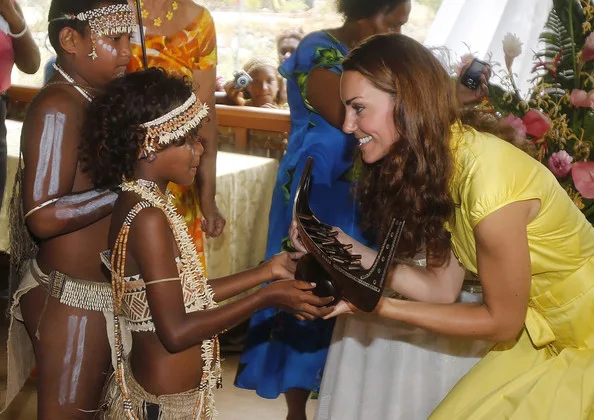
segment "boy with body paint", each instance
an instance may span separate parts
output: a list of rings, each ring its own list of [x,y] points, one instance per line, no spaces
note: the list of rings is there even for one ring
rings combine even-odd
[[[101,391],[110,365],[110,349],[107,338],[104,313],[111,313],[111,289],[101,265],[99,253],[106,248],[110,217],[117,194],[108,190],[96,190],[88,177],[79,169],[78,150],[82,142],[81,131],[84,112],[95,95],[110,81],[124,74],[130,55],[129,38],[137,27],[135,15],[125,0],[53,0],[50,7],[48,31],[49,39],[58,56],[54,75],[32,102],[25,118],[21,140],[23,163],[18,169],[11,206],[11,323],[8,342],[8,385],[6,399],[7,406],[19,391],[36,362],[38,369],[38,419],[93,418],[98,410]]]

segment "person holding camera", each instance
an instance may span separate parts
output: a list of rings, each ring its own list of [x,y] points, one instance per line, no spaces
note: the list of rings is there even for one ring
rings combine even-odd
[[[272,59],[265,57],[255,57],[246,62],[242,71],[238,71],[234,73],[234,79],[225,85],[226,96],[225,103],[229,105],[250,106],[276,109],[285,107],[286,103],[282,103],[279,99],[279,80],[280,76],[277,70],[277,63]]]
[[[204,237],[215,237],[221,235],[226,222],[215,203],[216,183],[217,124],[215,109],[215,99],[217,52],[215,24],[208,9],[189,0],[143,0],[141,3],[148,67],[161,67],[171,74],[186,77],[192,82],[195,93],[201,102],[208,105],[208,117],[203,124],[200,134],[205,149],[195,182],[191,187],[184,187],[171,183],[170,188],[174,195],[178,212],[183,215],[202,262],[205,263],[204,250]],[[127,68],[128,73],[144,69],[140,37],[134,36],[131,45],[133,56]],[[136,8],[136,1],[129,0],[130,4]]]

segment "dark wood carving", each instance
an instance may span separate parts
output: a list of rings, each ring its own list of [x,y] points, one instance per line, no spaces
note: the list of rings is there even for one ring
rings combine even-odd
[[[313,158],[309,157],[304,170],[296,193],[293,210],[293,214],[302,243],[309,253],[298,262],[296,277],[308,281],[315,282],[317,286],[314,293],[320,296],[334,296],[335,300],[346,299],[363,311],[370,312],[375,308],[382,294],[393,257],[403,229],[404,223],[393,218],[388,232],[374,262],[369,269],[364,269],[361,264],[361,256],[349,253],[353,245],[340,243],[336,237],[338,232],[332,230],[332,226],[325,224],[318,219],[310,208],[308,199],[312,176]]]

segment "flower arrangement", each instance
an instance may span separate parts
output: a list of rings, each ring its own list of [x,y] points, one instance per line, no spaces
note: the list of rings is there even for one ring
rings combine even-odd
[[[501,86],[490,84],[487,106],[500,115],[504,121],[515,129],[517,135],[533,144],[535,157],[550,169],[575,203],[590,221],[594,222],[594,37],[592,30],[594,18],[594,0],[553,0],[553,8],[539,39],[545,46],[543,50],[535,54],[535,64],[532,70],[532,86],[526,98],[522,97],[515,84],[512,63],[521,52],[522,44],[514,34],[507,34],[503,40],[505,67],[499,74]]]

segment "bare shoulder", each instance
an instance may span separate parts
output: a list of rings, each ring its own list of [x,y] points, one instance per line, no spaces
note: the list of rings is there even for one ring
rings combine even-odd
[[[205,13],[210,14],[210,10],[206,7],[202,5],[197,3],[193,0],[182,0],[182,8],[184,8],[187,13],[187,16],[191,16],[193,19]]]
[[[26,117],[26,121],[31,122],[38,119],[45,119],[46,115],[51,114],[61,113],[68,117],[72,118],[76,120],[83,116],[88,104],[87,100],[82,97],[79,93],[75,91],[73,86],[58,84],[49,86],[43,89],[35,96],[28,109]]]
[[[161,209],[154,207],[148,207],[140,210],[134,218],[131,225],[131,231],[134,236],[142,241],[145,240],[154,241],[160,238],[169,237],[172,233],[166,215]],[[131,208],[133,207],[125,206]]]
[[[42,89],[33,100],[28,109],[23,125],[22,138],[23,150],[26,154],[28,144],[33,145],[40,142],[46,125],[49,121],[54,121],[53,129],[56,123],[61,124],[64,137],[70,143],[77,145],[80,141],[79,135],[70,135],[78,131],[82,125],[88,103],[83,97],[73,90],[73,87],[65,85],[54,85]]]

